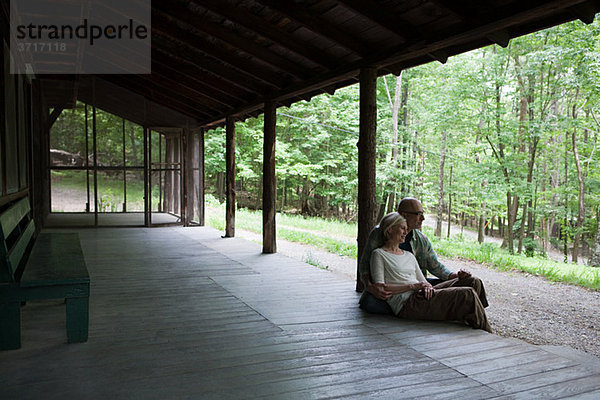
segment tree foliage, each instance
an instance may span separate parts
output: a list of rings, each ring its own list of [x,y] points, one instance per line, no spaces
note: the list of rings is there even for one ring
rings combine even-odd
[[[600,128],[600,56],[599,47],[600,23],[587,24],[573,22],[512,40],[506,48],[491,46],[453,57],[446,64],[432,63],[404,71],[400,78],[389,76],[380,78],[378,84],[377,201],[388,211],[401,196],[419,197],[430,211],[450,211],[453,223],[480,225],[480,230],[493,230],[506,238],[505,246],[514,251],[548,248],[552,243],[570,249],[577,234],[582,238],[579,246],[584,250],[592,246],[597,230],[600,204],[600,169],[598,165],[597,133]],[[335,95],[322,95],[278,110],[277,149],[278,209],[306,214],[349,219],[356,217],[358,110],[358,85],[336,91]],[[262,118],[237,123],[238,173],[254,205],[259,206],[262,156]],[[223,132],[214,131],[208,140],[207,171],[216,183],[216,175],[223,172],[222,151],[209,151],[212,140],[222,144]],[[573,135],[581,162],[579,176],[574,156]],[[584,204],[583,223],[578,225],[579,203]],[[580,193],[579,178],[583,181],[583,200]],[[439,162],[443,152],[446,162]]]

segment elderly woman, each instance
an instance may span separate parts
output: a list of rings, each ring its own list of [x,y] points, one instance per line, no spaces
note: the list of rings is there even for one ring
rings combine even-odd
[[[386,300],[398,317],[415,319],[461,321],[472,327],[485,330],[491,333],[491,328],[487,319],[484,308],[487,303],[482,283],[477,278],[461,274],[456,278],[433,286],[425,279],[413,254],[399,249],[399,244],[404,242],[407,232],[406,220],[396,211],[385,216],[379,224],[387,241],[372,253],[370,263],[373,282],[393,294]]]

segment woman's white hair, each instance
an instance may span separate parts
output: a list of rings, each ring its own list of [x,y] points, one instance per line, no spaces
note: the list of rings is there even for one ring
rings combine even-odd
[[[389,231],[391,228],[401,223],[407,221],[402,215],[397,212],[391,212],[383,217],[379,225],[380,229],[382,229],[384,237],[386,240],[388,239]]]

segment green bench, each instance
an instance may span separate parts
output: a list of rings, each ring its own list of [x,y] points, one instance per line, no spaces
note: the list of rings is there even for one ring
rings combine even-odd
[[[42,233],[34,240],[35,226],[30,216],[29,200],[26,196],[0,213],[0,350],[17,349],[21,347],[21,307],[24,302],[45,299],[65,299],[67,338],[68,343],[87,341],[89,316],[89,277],[77,233]]]

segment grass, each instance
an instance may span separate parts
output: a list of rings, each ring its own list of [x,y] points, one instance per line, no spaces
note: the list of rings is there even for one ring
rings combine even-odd
[[[322,219],[318,225],[318,228],[314,228],[309,231],[304,230],[310,228],[310,224],[303,223],[299,226],[293,225],[294,221],[299,221],[303,217],[292,216],[288,216],[277,213],[277,237],[284,240],[312,245],[328,251],[335,254],[356,258],[357,256],[357,248],[355,240],[349,239],[343,239],[324,236],[323,233],[338,234],[337,226],[342,223],[334,222],[329,226],[327,221]],[[235,224],[237,228],[260,234],[262,231],[262,215],[261,211],[253,211],[245,209],[238,209],[236,212],[236,219]],[[225,230],[224,207],[221,206],[211,201],[207,210],[207,214],[206,219],[207,225],[219,230]],[[286,227],[286,222],[292,226]],[[302,230],[294,229],[294,227],[300,228]]]
[[[424,232],[430,239],[435,250],[440,256],[470,260],[504,271],[517,270],[545,278],[552,281],[570,283],[594,290],[600,290],[600,269],[577,264],[569,264],[548,259],[541,256],[529,257],[517,254],[512,254],[493,243],[480,244],[473,240],[457,237],[450,240],[437,238],[433,234],[433,230],[425,227]],[[312,245],[335,254],[357,258],[357,248],[355,240],[356,232],[356,224],[345,224],[341,222],[317,218],[305,218],[300,216],[277,213],[277,237],[284,240]],[[256,233],[261,233],[262,227],[262,211],[253,211],[239,208],[236,212],[236,227]],[[219,230],[225,230],[224,215],[224,207],[209,197],[210,207],[207,211],[207,224]]]
[[[302,260],[304,262],[308,264],[312,265],[321,269],[327,270],[328,268],[329,267],[323,265],[318,259],[318,258],[314,256],[312,252],[309,251],[303,255]]]

